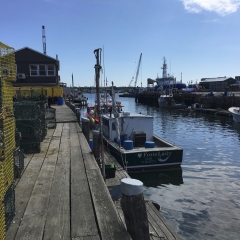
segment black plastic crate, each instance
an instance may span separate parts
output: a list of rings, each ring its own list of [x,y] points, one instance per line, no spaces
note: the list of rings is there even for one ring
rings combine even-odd
[[[108,178],[115,178],[115,174],[116,170],[115,165],[111,164],[109,165],[105,165],[105,177]]]
[[[133,141],[134,147],[143,147],[145,146],[146,138],[146,133],[144,132],[134,132],[133,135]]]

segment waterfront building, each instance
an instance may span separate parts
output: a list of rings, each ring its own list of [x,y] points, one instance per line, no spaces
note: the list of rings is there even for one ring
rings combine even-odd
[[[236,83],[236,79],[229,77],[224,76],[226,77],[209,78],[202,78],[200,83],[198,84],[201,86],[206,89],[210,90],[211,91],[226,91],[230,86],[231,85]]]

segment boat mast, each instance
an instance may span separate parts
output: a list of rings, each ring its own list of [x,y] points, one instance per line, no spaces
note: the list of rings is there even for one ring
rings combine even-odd
[[[117,138],[117,142],[119,145],[120,148],[120,135],[119,120],[118,121],[119,116],[119,112],[117,111],[116,104],[115,93],[113,81],[112,82],[112,110],[114,115],[116,128]]]
[[[102,121],[100,109],[100,89],[99,85],[100,75],[100,70],[102,69],[101,64],[101,53],[102,49],[100,48],[96,49],[95,48],[94,52],[96,59],[95,69],[96,85],[97,104],[97,113],[99,118],[100,136],[100,151],[101,155],[102,169],[102,175],[105,180],[105,165],[103,152],[103,148],[102,132]]]

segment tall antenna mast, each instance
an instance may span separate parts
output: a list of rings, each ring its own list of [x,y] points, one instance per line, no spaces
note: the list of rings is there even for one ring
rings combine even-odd
[[[43,52],[46,56],[46,39],[45,32],[45,28],[46,27],[42,26],[42,38],[43,48]]]
[[[165,57],[163,59],[164,61],[162,69],[163,69],[162,78],[167,78],[167,65]]]

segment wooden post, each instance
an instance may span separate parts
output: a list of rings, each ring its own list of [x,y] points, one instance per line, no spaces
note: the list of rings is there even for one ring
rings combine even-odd
[[[93,151],[92,151],[94,156],[98,163],[100,156],[100,134],[98,130],[92,130],[93,140]]]
[[[146,208],[143,193],[143,183],[140,181],[135,179],[127,178],[123,178],[121,181],[121,190],[122,194],[121,199],[121,204],[127,228],[127,229],[133,240],[150,240],[149,230],[149,226],[148,221]]]
[[[89,139],[90,127],[90,120],[87,118],[82,117],[81,119],[82,123],[82,131],[88,143],[89,143]]]
[[[80,108],[76,108],[76,115],[78,123],[80,124],[80,120],[81,116]]]
[[[78,107],[76,107],[75,110],[75,114],[77,117],[77,111],[81,109]]]
[[[72,111],[73,111],[73,110],[75,106],[73,103],[70,103],[70,107]]]

